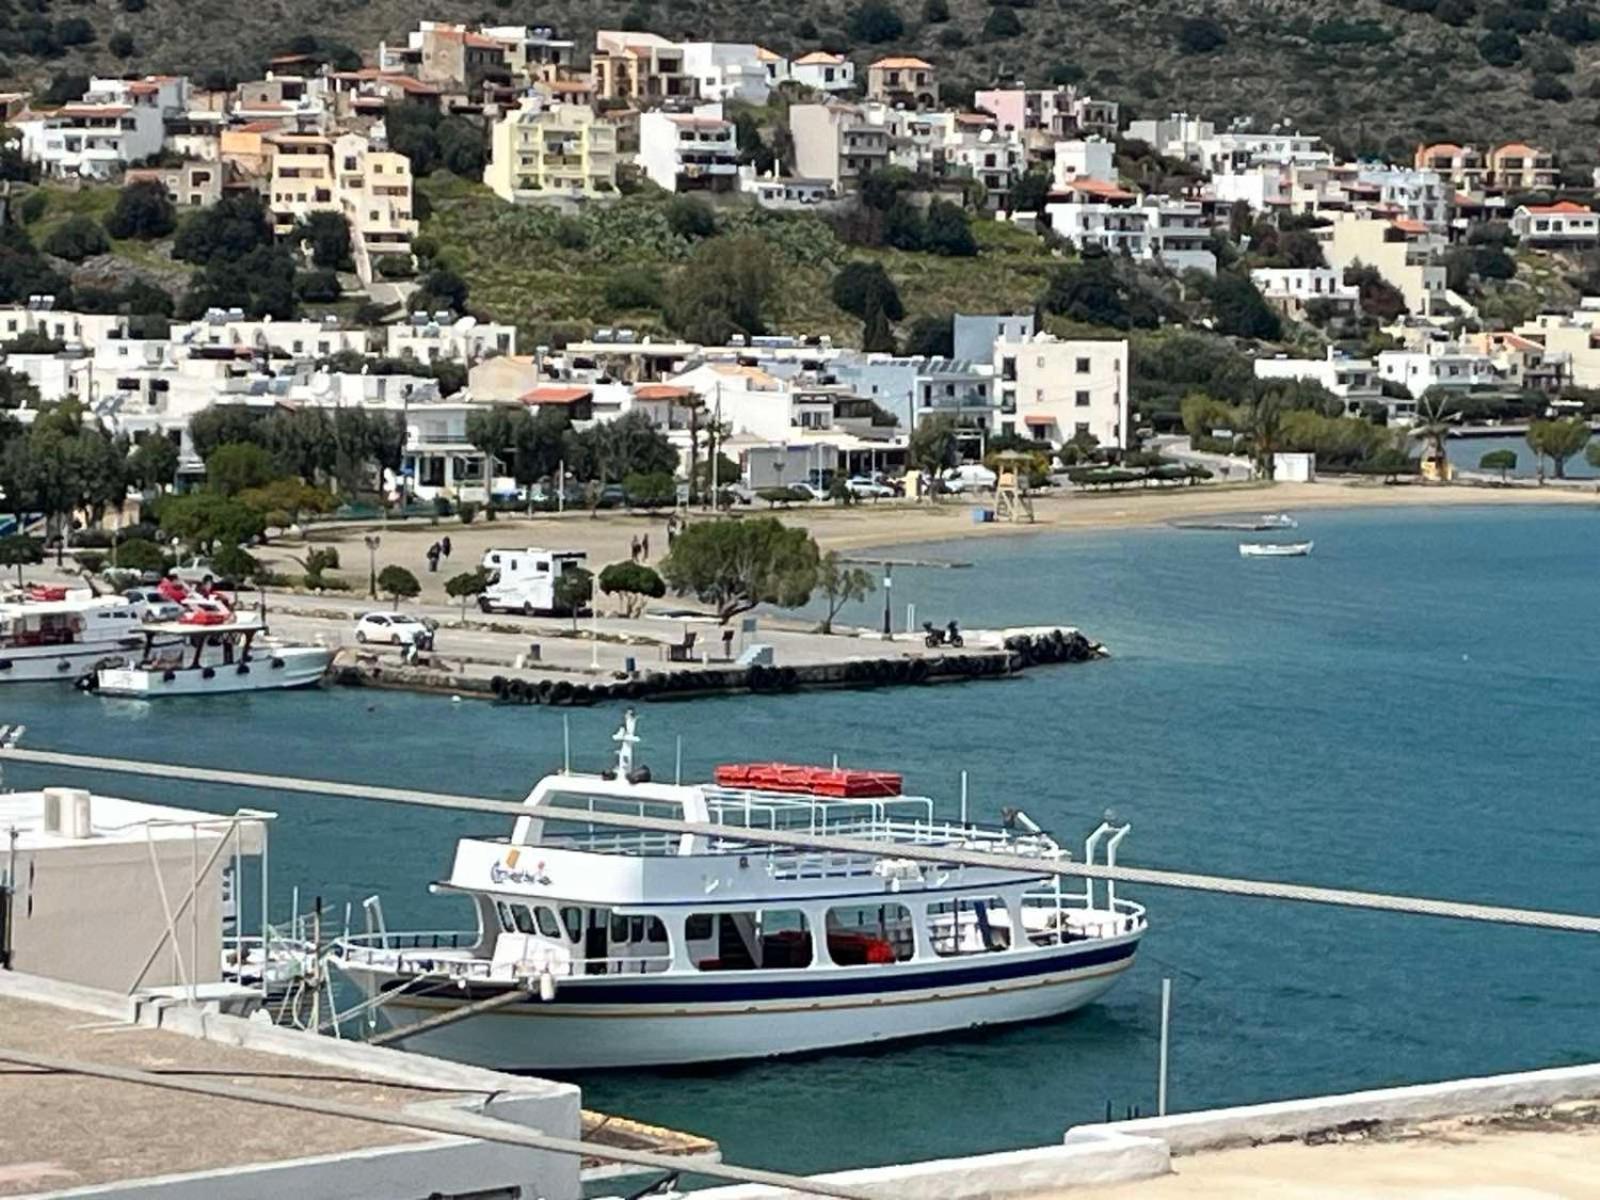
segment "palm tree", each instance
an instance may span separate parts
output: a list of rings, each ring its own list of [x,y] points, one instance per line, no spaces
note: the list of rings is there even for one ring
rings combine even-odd
[[[1276,388],[1264,388],[1254,395],[1246,409],[1247,427],[1251,437],[1255,465],[1259,474],[1269,480],[1273,479],[1275,467],[1274,456],[1278,447],[1283,415],[1283,403],[1281,394]]]
[[[1451,404],[1447,394],[1437,389],[1429,389],[1418,401],[1416,419],[1411,431],[1412,435],[1425,443],[1424,461],[1434,463],[1444,478],[1443,464],[1447,462],[1446,442],[1453,425],[1460,417],[1460,412]]]

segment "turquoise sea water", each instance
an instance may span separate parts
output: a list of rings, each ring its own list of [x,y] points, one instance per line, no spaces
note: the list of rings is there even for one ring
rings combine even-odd
[[[910,599],[924,618],[979,624],[1076,622],[1114,650],[1095,665],[1041,669],[1010,683],[646,705],[644,758],[666,774],[682,734],[686,775],[701,776],[718,760],[769,757],[903,768],[911,785],[955,800],[959,770],[971,771],[974,809],[1019,804],[1074,846],[1108,810],[1134,824],[1122,857],[1130,863],[1600,913],[1594,754],[1600,661],[1586,636],[1600,598],[1600,514],[1563,508],[1303,514],[1302,528],[1318,545],[1309,560],[1241,561],[1233,535],[1165,530],[1013,538],[922,548],[919,555],[974,561],[972,570],[897,570],[896,625]],[[589,1105],[717,1136],[730,1160],[803,1171],[1053,1142],[1068,1125],[1154,1105],[1159,979],[1175,979],[1171,1102],[1181,1109],[1590,1060],[1600,1054],[1599,944],[1589,937],[1143,889],[1154,925],[1138,965],[1098,1006],[1060,1021],[891,1048],[713,1069],[583,1077]],[[44,688],[0,689],[0,720],[27,720],[29,745],[517,797],[562,754],[559,713],[340,691],[141,706]],[[224,810],[250,803],[279,810],[271,863],[280,903],[297,882],[335,908],[380,891],[392,925],[448,922],[460,912],[423,889],[446,871],[457,835],[499,831],[494,821],[376,805],[99,778],[102,789]],[[603,764],[616,709],[571,713],[577,762]],[[13,787],[50,782],[38,771],[11,767]],[[882,601],[871,600],[855,618],[870,624]]]

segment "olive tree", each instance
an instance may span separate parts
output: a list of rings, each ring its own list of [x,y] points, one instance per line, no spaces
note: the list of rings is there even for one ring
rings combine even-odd
[[[816,543],[805,530],[786,526],[772,517],[734,521],[715,521],[692,525],[679,535],[662,567],[665,579],[678,595],[690,594],[715,608],[720,624],[763,603],[796,608],[808,602],[817,583],[820,555]]]
[[[648,599],[658,599],[665,595],[666,585],[656,570],[644,564],[630,561],[613,563],[604,568],[599,577],[599,589],[607,595],[617,597],[624,616],[637,617],[643,612]]]
[[[840,610],[846,603],[863,601],[876,584],[873,577],[866,569],[846,563],[836,551],[830,551],[820,557],[817,574],[817,587],[827,599],[827,611],[821,626],[821,633],[832,633],[832,623]]]

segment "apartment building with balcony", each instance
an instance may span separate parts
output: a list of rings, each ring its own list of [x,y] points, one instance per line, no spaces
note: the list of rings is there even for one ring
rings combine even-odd
[[[1418,316],[1431,316],[1446,310],[1446,270],[1439,260],[1446,243],[1441,234],[1417,223],[1391,219],[1362,213],[1333,213],[1331,226],[1319,232],[1328,265],[1342,274],[1355,266],[1370,266],[1402,294],[1409,312]]]
[[[1548,205],[1520,205],[1513,214],[1510,223],[1513,231],[1522,242],[1533,246],[1586,248],[1600,244],[1600,214],[1581,204],[1564,200]]]
[[[1007,208],[1012,186],[1027,168],[1028,155],[1021,134],[1014,130],[996,128],[995,118],[988,114],[936,113],[936,173],[971,178],[982,184],[985,190],[985,205],[991,209]]]
[[[1514,142],[1498,146],[1491,150],[1489,156],[1492,187],[1504,193],[1547,191],[1556,188],[1559,183],[1559,173],[1553,153],[1522,142]]]
[[[1370,207],[1384,215],[1420,222],[1431,230],[1443,230],[1448,226],[1455,213],[1455,191],[1449,181],[1433,170],[1388,166],[1363,166],[1357,172],[1356,181],[1370,189],[1376,189],[1375,199],[1368,193]]]
[[[697,96],[696,79],[686,71],[684,50],[681,45],[652,33],[599,30],[596,34],[596,48],[590,60],[597,98],[604,101],[621,101],[634,106],[658,104],[671,101],[690,101]]]
[[[1128,446],[1130,410],[1129,391],[1129,343],[1125,340],[1064,340],[1042,332],[1022,339],[1003,335],[994,342],[993,372],[998,396],[999,432],[1032,437],[1058,446],[1083,433],[1094,437],[1101,447],[1120,449]]]
[[[638,165],[651,180],[669,191],[733,191],[738,185],[738,150],[733,122],[708,112],[676,113],[649,111],[640,115]]]
[[[1582,297],[1577,309],[1567,312],[1542,312],[1532,320],[1517,326],[1513,332],[1521,338],[1542,346],[1549,357],[1558,357],[1565,362],[1566,381],[1579,388],[1600,388],[1600,297]]]
[[[826,103],[795,105],[790,108],[790,128],[794,145],[795,173],[801,177],[826,180],[837,192],[857,185],[862,178],[889,165],[891,134],[884,125],[874,123],[865,107],[836,101]]]
[[[888,105],[917,109],[932,109],[939,105],[935,66],[920,58],[907,56],[894,56],[876,60],[868,66],[866,94],[868,99]]]
[[[815,90],[831,93],[850,91],[856,86],[855,66],[845,55],[818,50],[806,54],[794,60],[790,65],[790,77],[795,82]]]
[[[1052,191],[1044,210],[1051,230],[1080,249],[1092,247],[1146,261],[1157,261],[1175,271],[1195,269],[1214,274],[1217,260],[1210,249],[1211,223],[1200,203],[1157,195],[1136,196],[1115,184],[1093,179],[1075,179],[1059,190]]]
[[[1114,160],[1115,144],[1099,138],[1070,140],[1056,143],[1053,164],[1053,187],[1057,190],[1067,189],[1075,180],[1090,180],[1115,185],[1118,178]]]
[[[565,79],[575,72],[576,43],[572,40],[557,37],[553,28],[546,26],[509,26],[484,26],[478,31],[482,36],[499,44],[504,50],[506,64],[513,79],[527,83]]]
[[[186,112],[189,90],[188,79],[176,76],[151,76],[132,80],[92,78],[83,98],[52,111],[28,112],[15,119],[24,158],[37,164],[45,176],[103,181],[118,176],[128,165],[161,152],[166,137],[165,120]]]
[[[386,357],[397,359],[409,358],[425,364],[450,361],[471,365],[493,356],[514,356],[516,352],[516,328],[512,325],[494,322],[483,322],[471,316],[462,316],[451,322],[442,322],[427,313],[413,313],[407,321],[390,324],[384,327]]]
[[[1459,390],[1503,385],[1507,380],[1507,375],[1490,355],[1450,341],[1434,341],[1419,349],[1385,350],[1376,357],[1381,381],[1404,387],[1414,399],[1433,388]]]
[[[1312,305],[1326,306],[1327,310],[1342,317],[1359,318],[1360,312],[1359,288],[1344,283],[1342,273],[1331,268],[1264,268],[1252,270],[1249,275],[1267,303],[1285,315],[1297,319],[1304,319]]]
[[[413,215],[413,191],[409,160],[404,155],[375,147],[363,134],[347,133],[333,139],[319,134],[277,133],[262,138],[272,154],[267,200],[277,235],[285,237],[299,220],[315,212],[338,212],[349,222],[352,251],[358,276],[370,283],[375,260],[386,255],[410,256],[411,242],[419,227]]]
[[[480,94],[486,84],[506,85],[512,82],[511,58],[506,43],[462,25],[425,21],[412,36],[416,57],[415,71],[417,79],[449,91],[459,91],[471,97]]]
[[[507,202],[524,203],[558,196],[579,199],[615,193],[618,160],[616,128],[599,120],[588,105],[552,101],[532,95],[504,115],[491,131],[491,158],[484,171],[484,183]]]
[[[1316,359],[1291,358],[1283,355],[1255,360],[1253,367],[1255,378],[1262,380],[1291,380],[1314,383],[1343,401],[1346,415],[1359,415],[1365,405],[1385,403],[1377,364],[1371,358],[1351,356],[1329,347],[1324,357]],[[1398,411],[1391,409],[1391,416],[1407,417],[1414,414],[1414,403],[1401,400]]]

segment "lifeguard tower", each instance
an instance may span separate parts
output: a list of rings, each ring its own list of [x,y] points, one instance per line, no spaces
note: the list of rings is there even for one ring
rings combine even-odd
[[[1032,455],[1007,450],[996,455],[995,469],[997,474],[995,520],[1016,523],[1033,523],[1035,518],[1033,506],[1028,491],[1028,471],[1032,461]]]

